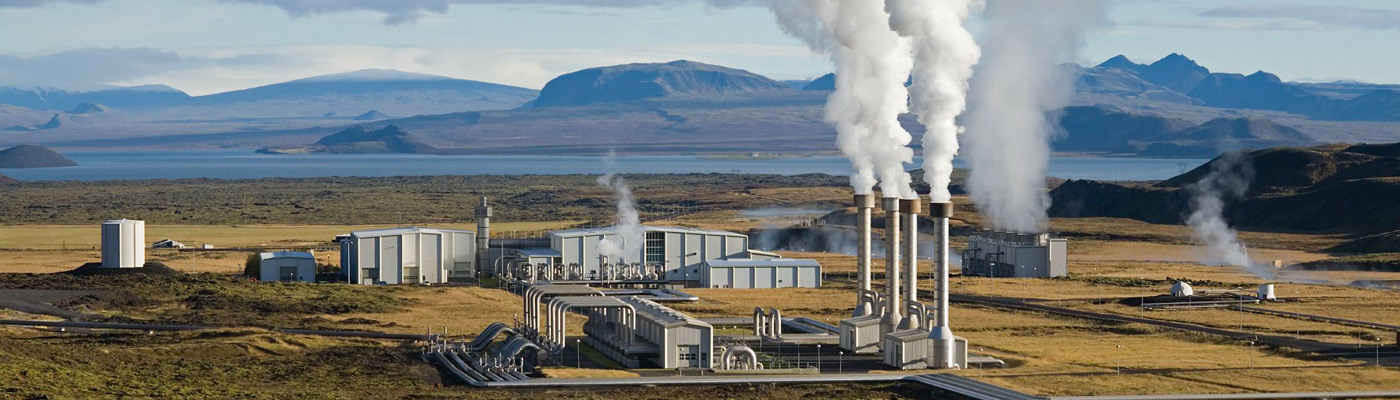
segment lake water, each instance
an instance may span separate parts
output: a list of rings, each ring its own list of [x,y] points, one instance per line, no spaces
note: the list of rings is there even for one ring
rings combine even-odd
[[[22,180],[77,180],[215,178],[228,179],[282,177],[458,175],[483,174],[528,175],[626,173],[764,173],[788,175],[815,173],[850,175],[850,164],[842,157],[812,157],[769,159],[710,159],[693,156],[617,156],[609,166],[596,156],[551,156],[505,155],[496,156],[374,155],[264,155],[245,150],[201,150],[197,151],[76,151],[63,153],[81,165],[73,167],[22,169],[0,169],[0,173]],[[1107,180],[1159,180],[1174,176],[1209,161],[1202,159],[1083,158],[1057,157],[1050,160],[1049,175],[1061,178]],[[960,160],[954,163],[959,167],[965,166]]]

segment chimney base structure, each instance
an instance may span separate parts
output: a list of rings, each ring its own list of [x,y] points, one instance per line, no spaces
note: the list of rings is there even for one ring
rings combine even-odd
[[[906,299],[901,306],[907,311],[897,330],[919,329],[924,316],[910,310],[909,305],[917,302],[918,262],[918,216],[922,213],[921,200],[917,199],[899,199],[899,207],[903,217],[902,228],[905,249],[903,254],[904,282],[903,288]]]
[[[882,293],[872,290],[871,279],[871,226],[872,210],[875,206],[875,197],[871,194],[856,194],[853,201],[857,211],[858,249],[857,260],[858,287],[856,293],[857,302],[851,318],[839,322],[840,348],[853,353],[873,353],[878,351],[882,335],[881,321],[888,310]]]
[[[900,273],[903,266],[901,262],[900,229],[900,199],[892,197],[885,197],[883,203],[886,219],[886,279],[885,288],[887,293],[883,316],[880,323],[880,337],[882,338],[898,329],[903,319],[900,310],[903,306],[901,299],[901,294],[904,289],[900,283]]]

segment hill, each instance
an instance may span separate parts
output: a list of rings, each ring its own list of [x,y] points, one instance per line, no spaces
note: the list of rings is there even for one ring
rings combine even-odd
[[[191,99],[188,94],[165,85],[141,85],[143,86],[121,87],[92,91],[70,91],[58,89],[0,87],[0,103],[34,109],[63,110],[72,109],[85,103],[101,104],[112,107],[121,108],[152,107],[181,104]]]
[[[690,95],[729,94],[781,90],[789,90],[788,85],[747,71],[683,60],[666,63],[627,64],[586,69],[562,75],[548,82],[531,105],[532,108],[563,107],[667,97],[677,97]]]
[[[353,120],[360,121],[370,121],[390,118],[391,117],[376,110],[372,110],[365,113],[359,115],[353,118]]]
[[[226,115],[270,117],[281,116],[318,116],[330,111],[353,116],[367,109],[394,115],[434,114],[460,111],[516,108],[536,96],[536,90],[476,81],[390,70],[371,69],[345,73],[317,76],[252,88],[197,97],[188,104],[209,110],[216,115]]]
[[[53,167],[74,166],[79,165],[65,156],[46,147],[38,145],[20,145],[4,150],[0,150],[0,168],[38,168]]]
[[[1182,119],[1148,114],[1129,113],[1114,108],[1073,106],[1064,110],[1059,122],[1065,134],[1051,143],[1056,151],[1131,154],[1159,157],[1213,157],[1222,151],[1287,145],[1292,146],[1317,144],[1315,140],[1296,129],[1271,120],[1257,117],[1217,118],[1198,125]]]
[[[324,137],[312,145],[288,148],[266,148],[257,151],[261,153],[276,154],[309,153],[356,154],[399,153],[420,154],[428,154],[435,153],[437,149],[429,145],[423,144],[395,125],[389,125],[376,131],[364,126],[352,127]]]
[[[7,184],[18,183],[19,181],[13,178],[11,178],[2,174],[0,174],[0,184]]]
[[[1360,236],[1400,230],[1400,207],[1395,207],[1395,199],[1400,198],[1400,143],[1378,145],[1361,144],[1355,145],[1339,144],[1309,147],[1280,147],[1247,152],[1245,157],[1255,172],[1245,199],[1227,208],[1225,215],[1234,225],[1250,229],[1348,233]],[[1057,217],[1115,217],[1136,219],[1156,223],[1181,223],[1186,212],[1189,197],[1182,188],[1202,179],[1221,159],[1217,159],[1186,173],[1155,184],[1101,182],[1077,180],[1068,181],[1051,191],[1052,202],[1051,215]],[[1377,243],[1387,240],[1373,238]]]

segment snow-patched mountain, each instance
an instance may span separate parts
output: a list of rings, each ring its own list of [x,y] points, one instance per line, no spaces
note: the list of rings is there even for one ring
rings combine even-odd
[[[779,90],[790,90],[789,86],[760,75],[743,70],[684,60],[665,63],[639,63],[590,68],[562,75],[548,82],[531,106],[535,108],[574,106],[658,98],[698,95],[738,94]]]

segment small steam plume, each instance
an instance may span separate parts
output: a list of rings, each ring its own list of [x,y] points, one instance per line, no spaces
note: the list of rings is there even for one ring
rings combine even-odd
[[[969,79],[982,53],[970,33],[963,26],[969,15],[973,0],[887,0],[885,4],[890,14],[890,27],[900,35],[912,39],[914,65],[910,90],[912,110],[927,129],[922,139],[924,178],[931,188],[930,199],[936,202],[947,202],[952,199],[948,188],[953,170],[953,160],[958,152],[958,135],[962,132],[955,119],[965,110]]]
[[[617,234],[600,240],[598,250],[601,255],[607,257],[610,263],[633,262],[642,262],[642,260],[632,258],[641,256],[644,244],[644,232],[630,186],[625,181],[622,177],[615,173],[610,172],[600,176],[597,180],[598,184],[613,190],[617,208],[616,223]],[[610,170],[614,164],[615,152],[610,150],[603,160]]]
[[[1193,239],[1207,248],[1214,260],[1205,260],[1206,264],[1224,264],[1239,267],[1254,275],[1267,279],[1274,279],[1276,275],[1272,268],[1255,264],[1248,254],[1245,247],[1239,240],[1236,232],[1222,216],[1227,202],[1241,199],[1246,194],[1255,171],[1243,152],[1236,151],[1227,153],[1210,163],[1210,171],[1196,183],[1188,185],[1184,188],[1190,196],[1190,213],[1185,221],[1193,230]]]
[[[838,131],[837,145],[855,169],[851,182],[856,194],[870,194],[877,182],[887,197],[915,198],[904,164],[912,162],[914,152],[908,146],[912,136],[898,123],[898,116],[908,110],[908,91],[904,86],[912,67],[909,40],[893,32],[889,26],[889,16],[879,1],[799,0],[766,0],[785,32],[804,41],[815,51],[828,55],[836,67],[836,89],[827,100],[825,117]]]
[[[964,120],[967,130],[964,139],[965,155],[971,169],[966,189],[995,228],[1029,232],[1043,231],[1047,225],[1047,210],[1050,200],[1046,192],[1045,175],[1050,153],[1050,137],[1055,128],[1048,114],[1067,105],[1073,93],[1074,75],[1058,64],[1074,60],[1083,33],[1100,26],[1105,19],[1105,12],[1099,0],[1060,0],[1054,1],[988,0],[984,12],[985,35],[982,44],[982,59],[970,81],[969,111]]]

